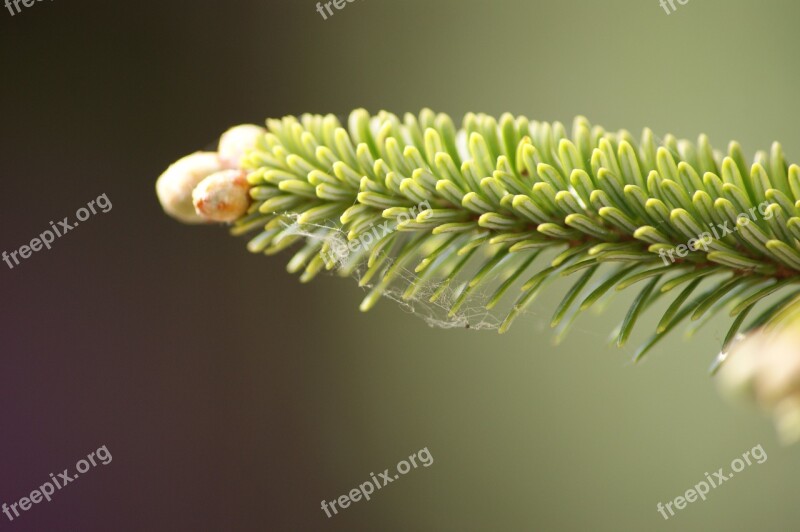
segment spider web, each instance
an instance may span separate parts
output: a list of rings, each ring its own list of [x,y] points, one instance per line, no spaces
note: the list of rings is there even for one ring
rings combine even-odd
[[[389,287],[382,291],[381,296],[397,304],[401,310],[422,320],[430,327],[440,329],[467,329],[477,331],[495,331],[499,329],[515,299],[513,286],[504,298],[508,302],[490,310],[485,306],[505,278],[503,272],[495,273],[470,294],[455,313],[450,311],[476,272],[475,268],[467,268],[443,290],[440,279],[427,280],[411,269],[401,266],[396,269],[395,278]],[[360,284],[367,270],[366,261],[363,254],[352,252],[347,243],[347,233],[337,224],[298,224],[298,214],[286,213],[286,217],[292,223],[285,223],[282,237],[301,236],[309,240],[328,244],[330,251],[328,255],[333,261],[333,267],[328,270],[331,274],[351,270],[350,277]],[[531,305],[520,314],[516,321],[523,321],[525,315],[538,318],[525,326],[539,333],[550,335],[554,344],[558,344],[564,337],[560,334],[552,334],[549,325],[551,309],[547,311],[538,310],[535,305]],[[609,341],[609,334],[572,325],[568,328],[571,332],[589,335],[605,344]],[[361,287],[368,293],[380,282],[380,275]],[[383,273],[395,265],[395,258],[388,256],[382,269]],[[413,284],[415,292],[409,297],[406,292]],[[598,312],[604,306],[602,302],[596,305]],[[433,294],[441,292],[435,300],[431,301]],[[524,278],[517,283],[524,283]]]
[[[383,290],[381,296],[394,302],[404,311],[424,320],[426,324],[433,328],[447,329],[462,328],[477,330],[498,330],[505,315],[486,309],[485,304],[493,292],[487,287],[477,290],[461,305],[457,312],[451,314],[450,310],[469,282],[469,277],[462,274],[463,280],[456,280],[442,290],[435,300],[431,301],[432,296],[442,287],[439,280],[423,280],[420,275],[410,269],[401,266],[396,268],[395,279],[388,288]],[[337,226],[321,224],[297,224],[297,214],[287,213],[286,217],[292,220],[292,224],[284,223],[283,238],[296,235],[329,244],[330,250],[329,256],[335,264],[331,271],[352,269],[351,277],[360,284],[367,269],[363,255],[353,252],[347,244],[347,232]],[[384,272],[395,265],[395,258],[388,256],[382,268]],[[367,292],[373,289],[381,281],[377,279],[363,285],[362,288]],[[413,284],[415,292],[410,297],[404,294]],[[351,260],[360,262],[355,268],[351,268]]]

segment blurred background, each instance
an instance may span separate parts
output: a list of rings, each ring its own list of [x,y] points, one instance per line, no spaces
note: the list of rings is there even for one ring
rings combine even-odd
[[[114,462],[97,468],[12,522],[0,514],[0,530],[437,530],[770,530],[794,529],[798,520],[798,448],[780,448],[770,422],[752,409],[733,407],[720,398],[707,371],[729,323],[723,318],[689,341],[675,333],[637,366],[630,362],[633,349],[609,347],[605,338],[623,316],[631,294],[625,294],[598,316],[582,316],[564,344],[553,347],[548,318],[567,284],[555,285],[508,334],[436,329],[387,300],[366,315],[356,309],[364,294],[353,281],[326,276],[304,286],[284,271],[289,256],[252,256],[222,227],[185,227],[164,216],[154,194],[154,180],[173,160],[212,145],[229,125],[306,112],[345,114],[356,107],[402,113],[428,107],[460,118],[465,112],[510,113],[569,124],[577,113],[606,128],[693,138],[705,131],[718,149],[737,138],[749,155],[779,139],[793,162],[800,154],[797,101],[800,4],[788,1],[691,0],[669,16],[656,0],[553,1],[513,0],[357,0],[324,21],[312,0],[111,2],[55,0],[36,3],[15,16],[0,10],[0,183],[0,250],[12,251],[105,192],[114,210],[94,217],[11,271],[0,262],[0,502],[11,503],[104,444]],[[666,522],[655,509],[760,443],[769,460],[749,468]],[[435,461],[330,518],[320,508],[320,500],[332,500],[426,446]]]

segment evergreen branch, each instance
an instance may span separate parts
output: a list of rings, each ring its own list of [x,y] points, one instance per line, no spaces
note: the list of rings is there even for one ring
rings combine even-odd
[[[628,131],[608,132],[578,116],[569,135],[561,123],[538,122],[505,114],[498,120],[486,115],[467,114],[459,130],[448,116],[427,110],[400,118],[384,111],[373,117],[359,109],[350,115],[346,128],[333,116],[306,115],[267,121],[267,132],[258,135],[238,166],[245,171],[251,206],[232,224],[233,235],[259,231],[247,246],[253,252],[275,253],[302,242],[287,268],[306,282],[325,269],[349,275],[359,267],[365,268],[360,284],[372,286],[360,309],[368,311],[408,268],[419,276],[402,294],[407,300],[418,296],[421,282],[438,284],[432,302],[451,289],[456,295],[448,303],[451,316],[488,281],[496,280],[500,286],[481,303],[493,309],[503,297],[514,300],[499,329],[503,333],[536,298],[546,284],[559,277],[575,275],[576,281],[557,307],[551,323],[562,334],[580,311],[587,309],[612,291],[643,283],[617,333],[617,344],[624,344],[642,313],[661,297],[673,298],[652,336],[636,354],[637,359],[686,318],[696,321],[730,308],[734,322],[725,342],[734,338],[738,330],[760,325],[797,307],[798,298],[787,298],[745,327],[746,316],[758,304],[800,282],[800,166],[787,164],[779,144],[757,155],[749,168],[738,143],[731,142],[726,156],[714,150],[704,134],[694,143],[668,135],[661,142],[646,128],[638,141]],[[515,300],[509,293],[518,280],[523,282]],[[559,254],[546,263],[542,258],[548,250]]]

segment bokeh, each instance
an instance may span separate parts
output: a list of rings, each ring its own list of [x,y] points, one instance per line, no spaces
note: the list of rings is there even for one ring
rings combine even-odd
[[[357,107],[403,113],[428,107],[460,119],[466,112],[511,113],[568,124],[579,114],[604,127],[693,139],[705,132],[719,149],[736,138],[749,156],[779,139],[792,162],[800,158],[797,97],[800,5],[788,0],[690,0],[668,16],[655,0],[357,0],[324,21],[312,0],[160,1],[115,2],[54,0],[35,3],[13,16],[0,5],[0,179],[0,251],[15,249],[104,192],[114,205],[110,213],[94,217],[11,271],[0,262],[0,502],[14,502],[103,444],[114,458],[10,523],[0,514],[0,530],[413,530],[782,531],[797,528],[798,449],[779,446],[770,421],[751,409],[721,399],[707,370],[727,329],[724,315],[689,340],[676,332],[638,364],[631,363],[633,348],[609,347],[608,334],[622,318],[632,293],[624,292],[601,312],[581,316],[565,342],[554,346],[549,317],[568,283],[554,284],[509,333],[435,328],[388,299],[366,315],[357,310],[364,293],[354,281],[326,275],[305,286],[284,271],[288,256],[253,256],[222,227],[185,227],[163,215],[155,197],[154,180],[174,159],[212,145],[229,125],[306,112],[346,114]],[[655,509],[760,443],[769,460],[751,467],[666,522]],[[435,461],[328,519],[320,507],[425,446]],[[659,317],[655,308],[631,342],[644,340]]]

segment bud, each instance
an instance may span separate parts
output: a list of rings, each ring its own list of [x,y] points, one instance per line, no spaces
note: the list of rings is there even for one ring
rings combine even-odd
[[[761,354],[764,348],[764,338],[757,334],[750,334],[738,340],[731,352],[718,355],[725,358],[718,375],[718,384],[721,392],[731,399],[739,399],[756,400],[755,381]]]
[[[743,396],[755,401],[758,406],[773,416],[781,440],[788,444],[800,440],[800,319],[794,319],[783,323],[778,327],[765,327],[750,334],[742,341],[733,346],[719,373],[719,383],[722,391],[730,395]]]
[[[778,433],[780,440],[785,444],[791,444],[800,441],[800,396],[796,395],[786,398],[779,402],[772,410],[773,417]]]
[[[245,214],[250,204],[249,185],[244,171],[229,169],[212,174],[205,179],[193,190],[193,202],[197,215],[206,220],[221,222],[232,222]]]
[[[192,201],[192,190],[206,177],[222,169],[219,158],[215,152],[196,152],[181,159],[170,166],[158,179],[156,185],[157,194],[162,207],[166,213],[182,222],[189,224],[198,224],[206,222],[195,211]]]
[[[800,394],[800,323],[796,322],[795,326],[767,336],[762,349],[758,354],[760,359],[755,382],[755,389],[759,402],[766,407],[771,408],[788,397]],[[769,333],[759,333],[765,336]]]
[[[224,167],[232,169],[240,168],[242,159],[248,151],[256,148],[259,142],[264,136],[267,131],[263,128],[255,125],[247,124],[232,127],[220,137],[218,149],[220,159]]]

